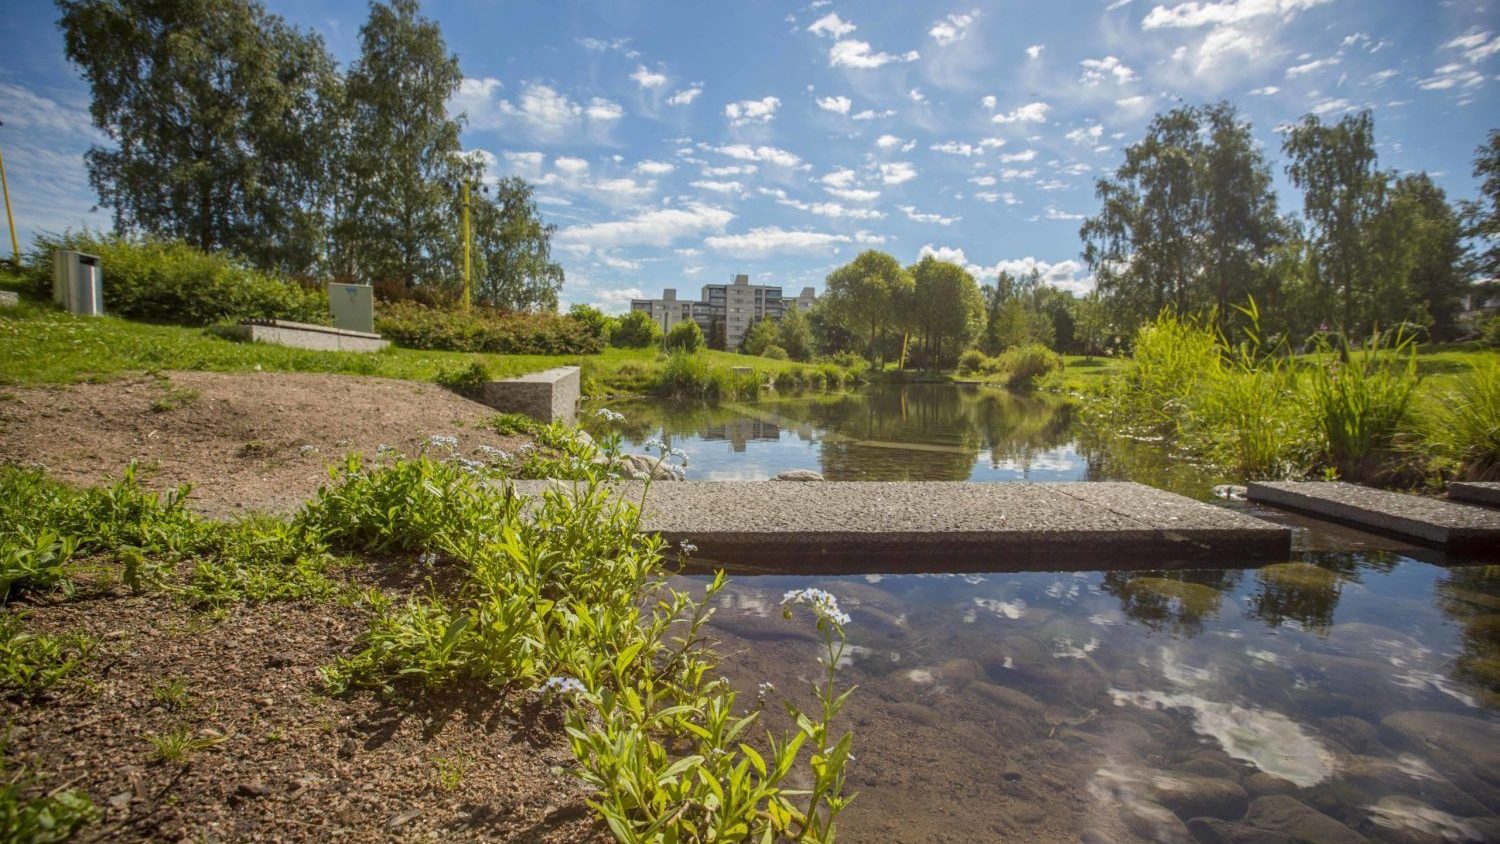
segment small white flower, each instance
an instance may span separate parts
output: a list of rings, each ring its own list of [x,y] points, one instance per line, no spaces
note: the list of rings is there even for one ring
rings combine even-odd
[[[458,445],[458,441],[456,437],[449,435],[431,435],[427,441],[428,445],[436,447],[442,447],[450,449],[455,449]]]
[[[807,604],[812,608],[820,620],[826,619],[841,627],[849,623],[850,619],[849,615],[840,609],[836,597],[824,590],[812,588],[792,590],[786,592],[781,603],[784,607],[797,604]]]
[[[625,419],[624,415],[606,408],[600,408],[596,411],[595,415],[604,419],[608,422],[616,423],[617,422],[623,422]]]
[[[761,682],[757,687],[757,702],[763,705],[769,695],[775,692],[775,685],[769,681]]]
[[[567,695],[577,693],[582,693],[586,691],[584,685],[578,679],[562,676],[554,676],[545,681],[542,687],[543,692],[551,694]]]
[[[691,554],[697,551],[698,549],[696,545],[683,539],[680,543],[680,550],[684,555]]]
[[[685,466],[688,462],[689,456],[687,452],[680,448],[671,448],[669,454],[673,457],[679,458]]]
[[[498,462],[508,461],[510,457],[509,453],[504,450],[486,444],[476,447],[475,451],[493,461]]]
[[[419,561],[422,565],[430,567],[435,565],[438,560],[437,554],[429,551],[430,552],[424,552],[419,556]]]
[[[666,446],[658,439],[653,438],[646,441],[642,447],[648,451],[657,450],[666,451]]]

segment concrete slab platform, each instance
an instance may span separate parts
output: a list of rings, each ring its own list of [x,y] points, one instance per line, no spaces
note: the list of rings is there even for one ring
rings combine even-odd
[[[810,573],[856,572],[995,571],[1169,568],[1213,563],[1241,565],[1284,560],[1289,556],[1291,530],[1223,507],[1205,504],[1134,483],[1068,483],[1046,484],[941,482],[890,483],[872,482],[774,483],[760,482],[673,482],[652,484],[643,512],[642,531],[659,534],[672,546],[684,541],[697,545],[694,559],[750,569]],[[567,489],[569,482],[514,481],[518,494],[537,495],[553,484]],[[612,494],[634,502],[641,500],[642,484],[623,483]]]
[[[577,408],[581,395],[581,369],[577,366],[564,366],[503,380],[486,382],[479,398],[484,404],[504,412],[521,413],[543,423],[560,422],[573,422],[577,415]]]
[[[1254,482],[1248,485],[1249,500],[1348,523],[1373,530],[1412,538],[1450,550],[1479,552],[1500,550],[1500,512],[1477,506],[1370,488],[1343,482]]]
[[[327,326],[301,323],[284,320],[251,321],[224,329],[225,334],[233,338],[251,342],[263,342],[279,345],[316,350],[362,352],[376,352],[388,346],[389,342],[377,334],[346,330]]]
[[[1447,493],[1449,499],[1463,502],[1495,507],[1500,507],[1500,482],[1453,482],[1448,485]]]

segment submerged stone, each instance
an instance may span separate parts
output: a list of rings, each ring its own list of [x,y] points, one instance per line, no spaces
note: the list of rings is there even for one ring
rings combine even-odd
[[[1332,588],[1339,578],[1334,572],[1310,563],[1302,562],[1271,564],[1260,569],[1258,573],[1262,580],[1282,586],[1307,589]]]
[[[1437,771],[1488,808],[1492,812],[1500,812],[1500,724],[1458,714],[1429,711],[1407,711],[1389,715],[1381,721],[1381,734],[1391,746],[1407,749],[1425,758]]]
[[[1196,818],[1188,821],[1187,828],[1199,844],[1296,844],[1297,839],[1287,834],[1214,818]]]
[[[1366,838],[1333,818],[1288,796],[1274,795],[1256,798],[1251,804],[1244,821],[1250,826],[1291,836],[1295,841],[1318,842],[1322,844],[1367,844]]]
[[[988,682],[980,681],[970,684],[969,688],[988,700],[1004,708],[1018,710],[1029,713],[1040,713],[1046,708],[1043,704],[1024,692]]]
[[[1212,817],[1228,820],[1239,819],[1245,812],[1250,801],[1245,790],[1235,781],[1176,771],[1156,771],[1147,778],[1152,800],[1170,809],[1183,818]]]
[[[1159,804],[1144,800],[1134,799],[1123,802],[1120,809],[1120,818],[1129,830],[1144,839],[1162,844],[1190,844],[1193,840],[1185,824],[1170,810]]]

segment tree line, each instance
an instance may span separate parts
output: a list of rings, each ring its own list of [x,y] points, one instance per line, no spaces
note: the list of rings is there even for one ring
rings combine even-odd
[[[1282,214],[1273,185],[1271,164],[1232,105],[1222,102],[1204,106],[1182,106],[1155,116],[1141,140],[1127,148],[1120,168],[1095,183],[1101,209],[1082,224],[1083,255],[1113,316],[1132,327],[1168,307],[1180,313],[1213,311],[1222,326],[1236,319],[1236,307],[1255,299],[1264,328],[1295,341],[1320,331],[1338,331],[1357,337],[1399,324],[1420,325],[1436,340],[1452,339],[1463,333],[1458,321],[1466,294],[1481,292],[1472,279],[1485,273],[1483,256],[1470,253],[1465,239],[1484,236],[1485,212],[1480,203],[1453,205],[1425,171],[1401,174],[1379,166],[1373,117],[1367,110],[1329,123],[1311,114],[1281,132],[1286,175],[1302,195],[1300,214]],[[1492,132],[1476,163],[1476,174],[1495,172],[1500,155],[1500,134]],[[1489,273],[1493,275],[1495,179],[1485,189],[1490,205]]]
[[[452,297],[462,277],[461,186],[471,182],[472,280],[476,302],[509,309],[555,309],[564,271],[549,255],[553,226],[541,221],[530,184],[516,177],[485,184],[483,162],[463,152],[458,138],[466,117],[446,109],[464,77],[436,22],[422,16],[417,0],[374,1],[360,33],[360,56],[342,71],[318,35],[290,25],[254,0],[58,0],[66,52],[92,89],[91,118],[111,144],[94,146],[85,157],[90,180],[121,233],[180,239],[202,250],[230,252],[259,268],[293,276],[356,280],[432,298]]]

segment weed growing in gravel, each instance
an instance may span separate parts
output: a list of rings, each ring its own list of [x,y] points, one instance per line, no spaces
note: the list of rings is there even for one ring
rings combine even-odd
[[[153,698],[161,705],[171,710],[179,710],[185,707],[189,699],[189,689],[186,679],[178,677],[158,684],[153,690]]]
[[[152,748],[152,757],[159,761],[171,763],[185,762],[194,754],[222,743],[228,739],[224,736],[216,733],[197,735],[186,725],[180,725],[165,733],[149,733],[146,737]]]
[[[93,639],[81,633],[66,634],[58,636],[24,631],[19,614],[7,612],[0,615],[0,694],[35,695],[48,689],[71,676],[88,657],[96,645]]]
[[[433,777],[434,783],[439,790],[446,792],[456,791],[463,783],[465,774],[466,762],[462,757],[447,758],[442,756],[438,756],[433,758]]]
[[[64,787],[45,791],[43,781],[26,770],[10,771],[0,747],[0,840],[11,842],[32,842],[36,844],[67,841],[80,827],[98,820],[100,813],[84,793]]]

